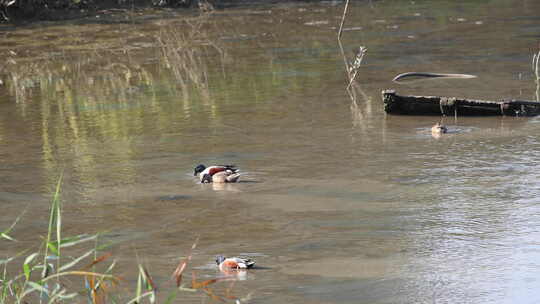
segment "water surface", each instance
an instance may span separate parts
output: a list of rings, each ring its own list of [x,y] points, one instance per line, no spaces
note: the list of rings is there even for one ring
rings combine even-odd
[[[200,239],[191,264],[201,278],[217,277],[217,269],[209,266],[216,255],[250,254],[261,267],[235,284],[235,296],[249,296],[258,303],[538,303],[538,278],[540,274],[539,220],[540,125],[537,118],[501,117],[443,118],[452,132],[436,140],[428,130],[440,117],[386,116],[383,111],[380,90],[391,88],[405,94],[454,96],[483,99],[512,98],[534,100],[536,87],[530,65],[540,37],[540,5],[534,1],[477,1],[365,1],[352,4],[343,41],[349,57],[360,44],[369,48],[360,72],[357,105],[349,100],[336,34],[343,3],[329,2],[231,8],[203,17],[181,11],[124,18],[89,18],[72,22],[39,24],[0,30],[0,54],[7,59],[0,64],[0,169],[2,178],[0,227],[8,227],[24,208],[26,212],[12,235],[21,242],[0,244],[2,258],[34,245],[45,232],[50,195],[63,171],[64,234],[106,232],[101,241],[116,244],[109,249],[119,261],[119,272],[135,280],[137,256],[146,264],[161,285],[166,286],[179,257],[185,256],[196,238]],[[235,163],[246,173],[242,183],[220,186],[198,185],[191,172],[197,163]],[[390,82],[396,74],[412,71],[474,74],[478,79],[447,79],[398,84]],[[206,296],[187,294],[187,303],[207,302]]]

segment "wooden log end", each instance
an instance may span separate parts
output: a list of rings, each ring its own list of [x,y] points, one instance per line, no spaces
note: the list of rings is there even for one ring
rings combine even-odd
[[[394,102],[396,94],[396,91],[392,89],[382,90],[382,97],[384,105],[384,109],[386,113],[392,113],[396,111],[396,103]]]

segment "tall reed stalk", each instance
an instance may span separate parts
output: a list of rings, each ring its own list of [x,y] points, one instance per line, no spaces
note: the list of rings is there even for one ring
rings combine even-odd
[[[371,107],[370,102],[372,98],[368,97],[356,81],[357,77],[360,73],[360,69],[364,57],[367,51],[367,47],[360,46],[355,50],[353,59],[350,62],[346,55],[341,38],[343,33],[345,23],[348,12],[350,0],[346,0],[337,36],[338,45],[340,49],[343,59],[346,72],[347,82],[346,90],[351,100],[351,104],[350,107],[353,120],[353,125],[358,126],[364,117],[364,112],[371,112]],[[357,100],[359,95],[364,101],[364,108],[359,107]]]
[[[537,53],[533,55],[532,66],[533,71],[536,77],[536,100],[539,101],[540,101],[540,49]]]

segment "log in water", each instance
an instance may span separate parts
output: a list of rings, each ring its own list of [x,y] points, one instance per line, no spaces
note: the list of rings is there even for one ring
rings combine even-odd
[[[493,116],[497,115],[510,116],[531,116],[540,115],[540,102],[530,101],[511,100],[491,101],[450,97],[426,96],[410,96],[398,95],[395,90],[383,90],[382,95],[385,112],[389,114],[412,115],[444,115],[477,116]]]

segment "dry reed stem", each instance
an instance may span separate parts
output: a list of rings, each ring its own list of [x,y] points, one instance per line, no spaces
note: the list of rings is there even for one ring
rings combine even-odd
[[[339,29],[337,38],[338,42],[342,55],[346,69],[346,70],[348,74],[349,68],[348,61],[347,61],[345,53],[342,45],[341,38],[343,30],[344,22],[345,24],[346,15],[348,10],[349,0],[347,0],[345,4],[344,10],[342,16]]]
[[[348,80],[346,90],[350,97],[352,102],[355,107],[357,106],[357,102],[356,93],[351,88],[357,76],[364,56],[367,49],[361,45],[358,50],[358,51],[355,55],[352,66],[347,59],[341,39],[346,18],[348,12],[349,2],[351,0],[347,0],[345,5],[340,24],[337,37],[338,43],[343,59],[346,71],[347,78]]]
[[[142,268],[147,280],[151,287],[153,291],[157,291],[157,287],[152,278],[150,274],[147,269],[143,266],[142,267]]]
[[[104,261],[113,255],[111,253],[107,253],[97,258],[89,264],[82,268],[85,270],[87,270],[99,263]]]
[[[537,51],[539,52],[533,55],[532,66],[533,71],[536,77],[536,100],[539,101],[540,101],[540,51]]]
[[[180,262],[175,270],[172,275],[172,279],[175,279],[176,283],[176,286],[179,287],[182,280],[182,275],[186,268],[189,261],[191,260],[193,251],[196,247],[199,240],[198,236],[191,248],[189,255],[185,259]]]

